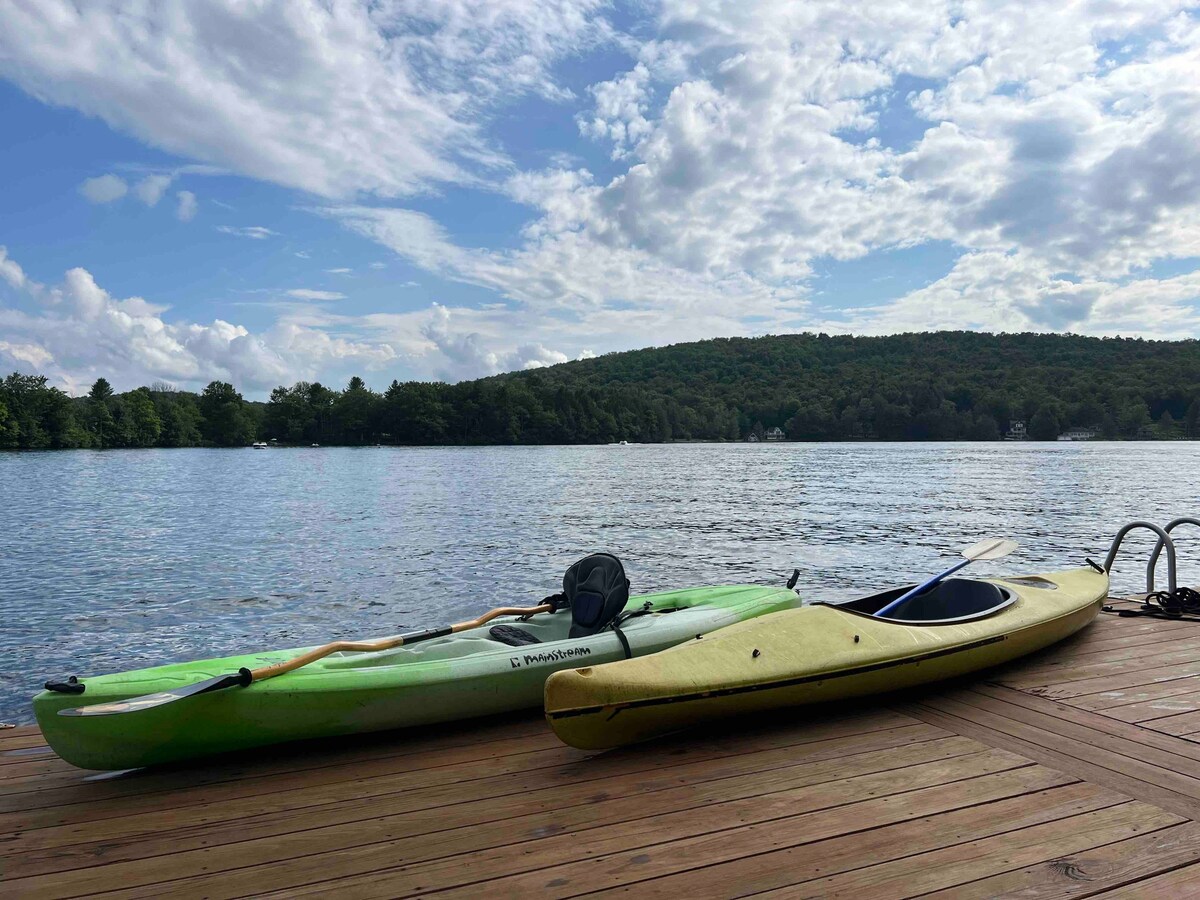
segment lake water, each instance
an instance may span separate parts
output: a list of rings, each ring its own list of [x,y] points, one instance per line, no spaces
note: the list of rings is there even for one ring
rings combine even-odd
[[[701,583],[782,583],[795,566],[805,598],[841,599],[941,570],[961,547],[991,534],[1016,538],[1022,549],[1008,561],[973,566],[977,574],[1066,568],[1103,555],[1118,525],[1136,517],[1159,521],[1200,512],[1200,443],[643,445],[590,447],[84,451],[0,454],[0,722],[31,722],[28,699],[47,677],[94,674],[186,659],[384,634],[463,619],[496,605],[532,604],[558,589],[566,566],[595,549],[613,552],[624,560],[635,593]],[[1117,566],[1116,588],[1140,590],[1150,542],[1142,539]],[[1200,573],[1200,529],[1180,532],[1181,583]]]

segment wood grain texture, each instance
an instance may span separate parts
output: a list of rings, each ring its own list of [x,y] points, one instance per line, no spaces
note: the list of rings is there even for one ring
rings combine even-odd
[[[216,759],[204,765],[118,775],[76,771],[51,754],[34,727],[0,731],[0,895],[7,897],[292,897],[338,895],[340,899],[407,896],[638,897],[694,896],[1040,898],[1200,896],[1200,663],[1200,624],[1105,616],[1064,643],[968,682],[831,709],[786,711],[592,756],[560,745],[537,715],[280,748],[257,759]]]

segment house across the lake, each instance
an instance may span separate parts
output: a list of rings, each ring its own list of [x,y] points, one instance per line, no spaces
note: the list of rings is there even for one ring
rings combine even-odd
[[[786,437],[785,433],[778,427],[773,427],[765,431],[765,441],[783,441]]]
[[[1027,440],[1028,437],[1025,420],[1011,420],[1009,429],[1004,436],[1004,440]]]
[[[1068,430],[1058,435],[1057,441],[1085,441],[1094,439],[1098,435],[1100,430],[1098,426],[1089,426],[1087,427],[1076,427]]]

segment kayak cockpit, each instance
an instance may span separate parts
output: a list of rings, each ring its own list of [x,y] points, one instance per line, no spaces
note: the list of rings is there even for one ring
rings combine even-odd
[[[966,579],[946,579],[928,590],[911,598],[880,621],[926,625],[954,624],[976,620],[996,614],[1016,602],[1017,594],[991,582]],[[839,609],[874,617],[878,611],[913,587],[909,585],[895,588],[846,603],[830,604]]]

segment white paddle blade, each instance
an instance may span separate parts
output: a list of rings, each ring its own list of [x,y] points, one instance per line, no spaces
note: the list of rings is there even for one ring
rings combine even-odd
[[[1019,548],[1017,542],[1011,540],[991,538],[983,540],[967,548],[962,552],[962,556],[970,561],[999,559],[1007,556]]]

